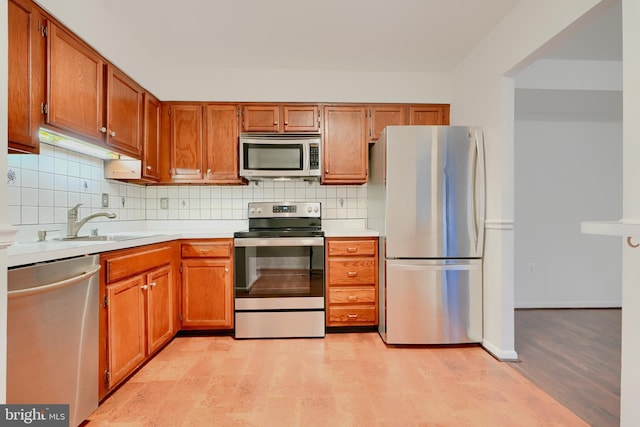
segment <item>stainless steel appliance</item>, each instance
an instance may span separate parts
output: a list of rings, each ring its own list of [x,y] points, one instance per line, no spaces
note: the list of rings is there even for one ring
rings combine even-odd
[[[441,344],[478,342],[482,341],[482,263],[484,232],[484,171],[483,134],[480,128],[445,126],[390,126],[384,130],[381,138],[371,149],[370,166],[371,172],[368,187],[368,227],[380,232],[380,255],[379,332],[385,342],[391,344]]]
[[[248,204],[249,230],[234,233],[235,327],[235,338],[243,338],[323,337],[325,333],[324,234],[321,228],[321,203],[257,202]]]
[[[8,271],[7,392],[7,403],[24,404],[70,404],[70,425],[78,426],[98,407],[98,325],[99,288],[98,272],[100,268],[98,256],[87,256],[15,268]]]
[[[319,134],[241,134],[239,152],[240,160],[240,175],[248,179],[254,179],[290,177],[312,179],[316,180],[320,178],[322,161],[321,148],[321,138]]]

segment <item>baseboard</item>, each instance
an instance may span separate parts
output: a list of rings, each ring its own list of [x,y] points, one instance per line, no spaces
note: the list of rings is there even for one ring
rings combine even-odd
[[[483,348],[487,351],[494,357],[500,361],[518,361],[518,356],[516,350],[501,350],[497,347],[485,339],[482,343]]]
[[[539,302],[519,303],[514,306],[515,309],[542,309],[553,308],[557,309],[568,308],[574,309],[579,308],[621,308],[622,304],[621,301],[574,301],[568,302],[564,301],[552,302],[544,301],[546,302]]]

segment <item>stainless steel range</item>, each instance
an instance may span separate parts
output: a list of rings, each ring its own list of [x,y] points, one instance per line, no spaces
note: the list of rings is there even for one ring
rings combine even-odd
[[[293,202],[257,202],[248,205],[249,230],[234,233],[235,255],[234,259],[235,293],[235,338],[245,338],[323,337],[325,332],[324,234],[321,228],[321,204],[316,202],[297,203]]]

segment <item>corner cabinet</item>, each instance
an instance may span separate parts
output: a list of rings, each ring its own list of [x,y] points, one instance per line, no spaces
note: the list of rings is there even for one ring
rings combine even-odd
[[[325,259],[326,265],[326,282],[327,286],[326,299],[326,327],[355,326],[374,326],[378,324],[378,242],[377,238],[327,238]]]
[[[181,323],[183,329],[232,329],[234,324],[233,295],[233,239],[197,240],[185,241],[181,242],[181,266],[182,300]]]
[[[26,153],[39,154],[38,130],[43,119],[42,105],[44,101],[45,55],[45,41],[43,29],[45,24],[45,18],[31,1],[25,0],[8,0],[8,153]]]
[[[325,106],[323,110],[324,123],[323,142],[323,167],[322,184],[363,184],[367,182],[368,167],[367,116],[367,106]]]
[[[176,295],[175,264],[176,243],[165,243],[109,252],[101,255],[101,290],[102,308],[100,318],[100,373],[104,381],[99,382],[99,394],[100,398],[120,383],[139,366],[172,338],[177,330],[175,304]]]
[[[144,94],[144,118],[143,141],[143,154],[141,178],[146,181],[152,181],[157,182],[160,178],[160,166],[159,162],[160,148],[161,122],[161,105],[159,100],[148,92]]]

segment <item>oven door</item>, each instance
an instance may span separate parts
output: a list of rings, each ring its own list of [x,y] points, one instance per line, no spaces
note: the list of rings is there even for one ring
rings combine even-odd
[[[255,310],[324,309],[324,239],[320,237],[271,237],[269,238],[235,238],[234,274],[235,272],[235,310]]]

